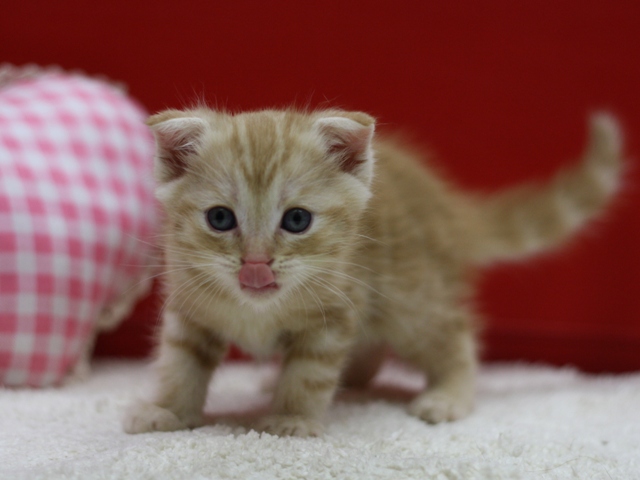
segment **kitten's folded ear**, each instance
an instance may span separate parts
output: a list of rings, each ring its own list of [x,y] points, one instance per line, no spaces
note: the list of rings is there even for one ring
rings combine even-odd
[[[321,134],[325,138],[328,152],[333,160],[337,161],[342,170],[355,176],[368,186],[372,180],[374,159],[372,147],[372,143],[375,126],[375,119],[365,113],[357,112],[332,111],[317,120],[315,124]]]
[[[208,123],[202,118],[194,116],[192,112],[175,110],[166,110],[150,117],[146,122],[150,127],[156,139],[155,175],[158,182],[165,183],[177,179],[185,173],[188,167],[188,157],[197,152],[200,140]]]

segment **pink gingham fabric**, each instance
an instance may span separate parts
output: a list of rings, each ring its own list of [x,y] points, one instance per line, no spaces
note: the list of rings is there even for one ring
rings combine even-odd
[[[156,218],[152,178],[152,156],[154,142],[144,122],[146,114],[122,92],[109,84],[77,75],[54,73],[21,79],[0,87],[0,384],[7,386],[48,386],[58,384],[76,365],[92,338],[96,319],[144,280],[145,267],[151,260],[149,243],[153,234]]]

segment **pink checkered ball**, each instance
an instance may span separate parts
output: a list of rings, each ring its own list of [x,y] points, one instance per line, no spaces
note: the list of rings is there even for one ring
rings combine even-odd
[[[154,142],[144,122],[147,114],[122,91],[108,83],[77,75],[44,72],[32,75],[14,75],[10,81],[0,79],[0,384],[7,386],[27,386],[40,387],[60,384],[70,373],[84,371],[96,331],[115,325],[129,313],[139,297],[147,291],[155,264],[153,244],[157,213],[153,192],[152,161]]]

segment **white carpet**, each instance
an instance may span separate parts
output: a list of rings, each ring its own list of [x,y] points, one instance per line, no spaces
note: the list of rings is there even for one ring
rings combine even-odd
[[[263,385],[275,374],[272,367],[233,363],[217,371],[206,410],[223,422],[191,431],[130,436],[121,432],[120,419],[122,409],[148,379],[148,371],[140,362],[99,363],[88,382],[52,391],[20,391],[0,390],[0,479],[166,479],[406,479],[640,479],[640,373],[622,376],[585,376],[572,370],[516,365],[485,366],[480,373],[477,409],[470,418],[451,424],[429,426],[405,414],[404,404],[422,385],[419,375],[388,363],[371,391],[365,394],[349,392],[341,394],[327,416],[327,431],[324,438],[312,439],[278,438],[248,430],[243,425],[268,404],[269,396]]]

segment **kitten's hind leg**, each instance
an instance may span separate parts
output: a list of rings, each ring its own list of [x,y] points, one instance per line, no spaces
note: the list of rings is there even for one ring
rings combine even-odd
[[[474,333],[466,312],[457,312],[447,318],[433,319],[411,337],[398,346],[397,352],[426,373],[428,384],[427,389],[413,400],[409,406],[409,413],[429,423],[438,423],[457,420],[468,415],[473,407],[475,384],[475,375],[477,368],[477,357]]]
[[[166,313],[164,321],[159,353],[155,366],[157,377],[157,385],[151,401],[137,401],[128,408],[123,419],[123,428],[128,433],[141,433],[153,431],[170,431],[196,427],[202,423],[202,410],[206,397],[207,390],[212,371],[222,359],[226,350],[225,344],[209,331],[181,320],[176,314]]]

